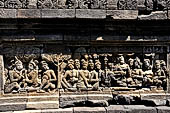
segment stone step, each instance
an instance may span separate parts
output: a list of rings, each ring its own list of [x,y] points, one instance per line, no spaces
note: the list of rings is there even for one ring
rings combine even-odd
[[[0,100],[0,104],[7,103],[13,103],[16,102],[14,103],[21,102],[32,102],[47,101],[58,101],[59,97],[58,95],[53,95],[49,96],[21,96],[7,97],[1,97]]]
[[[0,104],[0,111],[16,111],[30,109],[55,109],[59,108],[59,102],[57,101],[42,101],[38,102],[20,102],[14,103],[16,102],[12,103],[6,103]]]

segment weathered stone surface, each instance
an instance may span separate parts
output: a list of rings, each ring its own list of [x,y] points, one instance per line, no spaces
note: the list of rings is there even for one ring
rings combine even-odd
[[[70,106],[74,107],[75,106],[79,106],[86,105],[87,98],[87,94],[88,95],[86,91],[82,92],[81,93],[79,92],[60,92],[60,95],[59,104],[61,108],[66,107],[70,107]]]
[[[41,113],[73,113],[73,108],[63,108],[65,109],[60,108],[58,109],[51,109],[41,110]]]
[[[4,86],[5,82],[4,69],[4,64],[3,55],[0,55],[0,97],[4,92]]]
[[[122,105],[111,105],[108,107],[106,107],[107,113],[126,113],[130,110],[124,108],[124,106]]]
[[[40,18],[41,16],[40,10],[38,9],[18,9],[17,12],[17,18]]]
[[[145,2],[147,0],[138,0],[137,4],[138,3],[137,7],[138,9],[139,10],[145,10],[146,9]]]
[[[169,113],[170,111],[170,107],[164,106],[159,106],[161,107],[157,107],[157,111],[159,111],[156,113]]]
[[[136,112],[145,113],[157,113],[157,112],[156,108],[152,107],[147,107],[143,105],[132,105],[134,106],[130,105],[126,105],[124,106],[126,110],[127,108],[129,110],[128,113],[138,113]]]
[[[117,4],[118,0],[107,0],[107,4],[106,8],[110,10],[113,10],[117,9]]]
[[[106,109],[103,107],[74,107],[74,113],[106,113]]]
[[[0,104],[0,109],[1,113],[3,111],[12,111],[25,110],[26,108],[26,103],[25,102],[17,103],[13,102],[15,103],[12,103],[8,104],[10,103]]]
[[[168,19],[170,19],[170,10],[168,10]]]
[[[136,10],[107,10],[107,16],[109,16],[113,19],[137,19],[138,13],[138,11]]]
[[[86,18],[99,19],[105,19],[106,17],[106,10],[94,9],[76,9],[76,18]]]
[[[137,104],[139,104],[141,102],[140,99],[139,95],[138,94],[136,95],[123,94],[119,94],[117,95],[113,95],[113,103],[123,105]]]
[[[162,106],[166,105],[167,101],[168,100],[158,99],[146,99],[142,100],[142,102],[144,105],[153,106]]]
[[[141,94],[141,98],[142,104],[147,105],[157,106],[161,106],[166,105],[167,101],[167,97],[169,96],[164,93],[156,94],[157,93],[153,94]]]
[[[26,109],[55,109],[59,108],[59,102],[55,101],[41,101],[37,102],[27,102],[26,105]]]
[[[140,20],[163,20],[167,19],[167,12],[165,11],[156,11],[154,12],[150,13],[152,14],[146,15],[139,15],[138,18]]]
[[[16,18],[17,14],[17,13],[16,9],[0,9],[0,18]]]
[[[44,18],[75,18],[75,9],[42,9],[41,14],[43,19]]]

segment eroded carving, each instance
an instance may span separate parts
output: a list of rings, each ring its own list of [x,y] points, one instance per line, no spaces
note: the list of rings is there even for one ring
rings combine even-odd
[[[122,54],[118,54],[114,55],[110,54],[81,54],[79,58],[74,59],[69,55],[65,55],[59,54],[61,55],[54,54],[50,55],[46,54],[42,54],[40,58],[36,60],[34,56],[30,61],[30,57],[25,59],[21,57],[16,57],[10,61],[8,67],[5,68],[5,93],[16,92],[21,92],[19,91],[25,92],[29,91],[44,92],[49,92],[57,90],[58,88],[70,91],[93,90],[99,90],[105,87],[121,87],[132,88],[130,87],[137,88],[149,88],[154,87],[158,89],[165,90],[167,85],[168,70],[166,64],[164,60],[155,59],[153,54],[145,54],[144,57],[139,55],[131,54],[130,56]]]

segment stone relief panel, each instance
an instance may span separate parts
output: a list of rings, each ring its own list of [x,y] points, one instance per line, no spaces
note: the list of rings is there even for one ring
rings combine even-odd
[[[31,92],[33,91],[38,93],[45,92],[54,92],[59,89],[63,89],[63,91],[91,91],[101,90],[104,88],[120,87],[127,88],[133,88],[137,89],[148,88],[148,90],[152,88],[159,90],[166,90],[169,70],[167,68],[166,61],[166,57],[159,57],[159,54],[143,54],[127,53],[119,54],[121,53],[106,54],[98,53],[100,54],[92,53],[94,54],[80,53],[75,53],[74,55],[50,54],[33,55],[29,55],[26,57],[22,57],[18,55],[13,57],[4,57],[5,61],[5,83],[4,85],[5,89],[5,93]]]
[[[110,4],[114,5],[115,9],[122,10],[137,10],[138,8],[138,3],[142,3],[143,5],[146,9],[147,10],[157,10],[161,11],[164,10],[169,9],[169,1],[167,0],[144,0],[144,2],[139,0],[112,0],[114,1],[106,0],[0,0],[0,8],[15,9],[109,9],[110,5],[109,7]]]

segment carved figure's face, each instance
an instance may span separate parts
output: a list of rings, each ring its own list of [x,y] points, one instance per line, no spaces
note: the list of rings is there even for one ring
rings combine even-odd
[[[82,66],[83,69],[87,69],[88,65],[88,62],[83,59],[81,60]]]
[[[160,69],[161,68],[159,63],[158,62],[155,66],[156,69]]]
[[[80,69],[80,62],[77,58],[75,61],[75,65],[76,69]]]
[[[111,69],[112,69],[112,63],[108,63],[108,68]]]
[[[149,67],[150,65],[150,63],[147,59],[145,62],[144,60],[144,65],[145,67]]]
[[[23,65],[22,62],[18,61],[18,63],[16,63],[16,69],[18,70],[22,70],[23,69]]]
[[[96,66],[96,67],[99,71],[101,68],[101,63],[97,63]]]
[[[119,57],[119,61],[122,65],[123,64],[125,63],[124,58],[125,57],[121,56]]]
[[[90,69],[94,69],[94,64],[92,60],[89,60],[89,67]]]
[[[28,68],[32,70],[34,69],[34,68],[33,64],[29,63]]]
[[[49,68],[47,63],[45,64],[43,64],[42,67],[44,70],[48,70]]]
[[[129,61],[129,66],[133,66],[134,61],[132,60]]]

